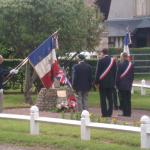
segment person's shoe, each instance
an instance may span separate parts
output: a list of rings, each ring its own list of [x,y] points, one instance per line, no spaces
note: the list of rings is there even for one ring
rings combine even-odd
[[[131,115],[119,114],[118,115],[118,116],[127,117],[131,117]]]

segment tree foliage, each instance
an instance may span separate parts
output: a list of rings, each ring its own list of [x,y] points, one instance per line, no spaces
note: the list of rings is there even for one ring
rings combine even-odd
[[[59,28],[61,29],[59,33],[59,41],[60,49],[59,53],[64,53],[70,51],[81,50],[85,49],[89,50],[93,50],[98,43],[100,38],[99,37],[101,30],[100,25],[101,19],[100,15],[97,15],[96,7],[88,7],[85,5],[83,0],[0,0],[0,45],[8,49],[15,50],[16,54],[15,57],[24,57],[26,56],[51,34]]]

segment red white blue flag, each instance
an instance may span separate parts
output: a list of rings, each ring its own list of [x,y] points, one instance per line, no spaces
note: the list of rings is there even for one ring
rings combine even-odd
[[[52,87],[53,81],[53,80],[57,75],[59,71],[59,67],[57,61],[55,49],[58,48],[58,42],[56,36],[52,36],[47,39],[36,49],[28,56],[28,58],[31,64],[37,73],[43,84],[45,88],[49,88]]]
[[[131,45],[131,39],[130,32],[127,32],[124,38],[124,47],[123,52],[125,52],[129,55],[127,56],[130,56],[129,45],[130,43]]]

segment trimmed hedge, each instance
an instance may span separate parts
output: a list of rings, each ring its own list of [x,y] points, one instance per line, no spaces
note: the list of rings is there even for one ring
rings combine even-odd
[[[16,75],[10,80],[9,81],[5,87],[5,88],[10,89],[17,88],[21,89],[21,92],[23,92],[24,83],[25,75],[25,67],[22,67],[22,69],[20,69],[19,73]],[[72,66],[77,63],[75,60],[59,60],[60,65],[65,68],[66,71],[69,78],[70,80],[71,78]],[[9,60],[11,59],[6,59],[4,62],[4,66],[7,68],[11,69],[17,66],[22,60],[23,59],[17,59]],[[130,48],[131,55],[132,54],[150,54],[150,48]],[[97,60],[87,60],[87,61],[92,67],[93,78],[94,80],[96,66],[97,64]],[[110,48],[109,51],[110,54],[113,55],[120,55],[120,54],[122,51],[122,49],[116,48]],[[149,57],[147,56],[143,56],[145,57],[140,56],[136,56],[136,57],[143,57],[139,59],[149,59]]]
[[[5,89],[20,89],[22,93],[23,91],[23,87],[25,75],[24,76],[25,70],[24,66],[21,70],[19,70],[18,74],[13,76],[4,86]],[[12,69],[16,67],[22,60],[23,59],[7,59],[5,60],[4,61],[3,66],[7,69],[11,70]]]
[[[133,54],[147,54],[148,53],[149,55],[150,51],[150,47],[146,47],[144,48],[130,48],[130,53]],[[109,53],[112,55],[120,55],[121,52],[123,52],[123,48],[109,48]]]

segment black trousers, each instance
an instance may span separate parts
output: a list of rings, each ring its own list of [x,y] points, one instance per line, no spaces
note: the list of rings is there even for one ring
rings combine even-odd
[[[117,109],[119,108],[118,99],[118,93],[115,87],[114,87],[112,91],[112,96],[113,100],[114,108]]]
[[[124,117],[125,116],[131,116],[131,91],[129,91],[119,90],[121,105]]]
[[[101,88],[99,89],[100,93],[100,98],[101,108],[101,112],[103,117],[111,117],[112,116],[113,106],[112,91],[114,89],[110,88]]]

